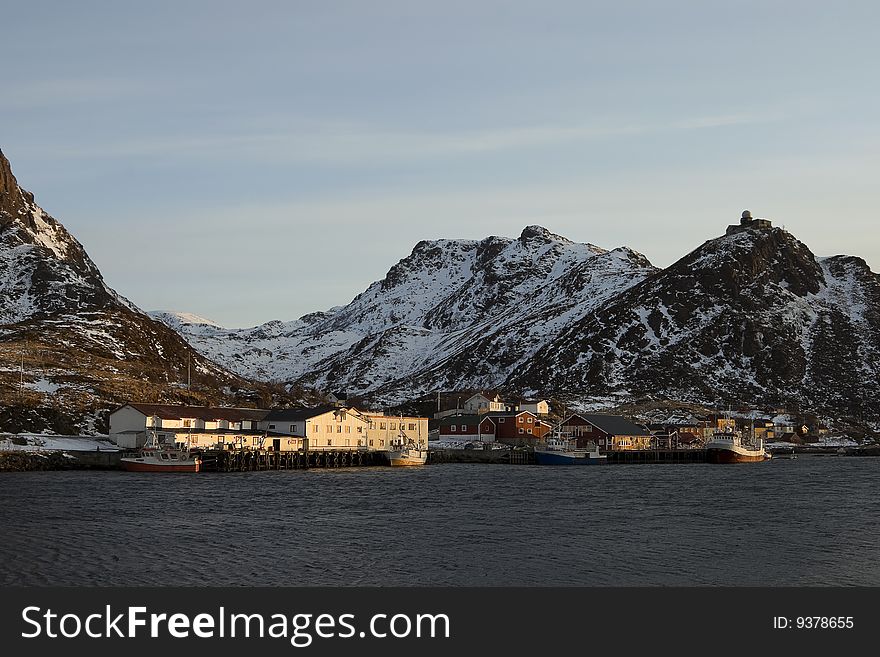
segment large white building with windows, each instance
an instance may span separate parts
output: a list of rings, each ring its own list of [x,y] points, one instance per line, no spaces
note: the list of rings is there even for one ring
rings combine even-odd
[[[332,450],[384,450],[396,445],[412,442],[427,449],[428,419],[420,417],[388,416],[335,405],[274,410],[200,407],[129,403],[118,408],[110,415],[110,439],[122,448],[138,448],[145,444],[150,434],[154,434],[160,443],[169,444],[175,443],[204,448],[221,446],[281,451],[298,450],[307,447],[311,451]]]

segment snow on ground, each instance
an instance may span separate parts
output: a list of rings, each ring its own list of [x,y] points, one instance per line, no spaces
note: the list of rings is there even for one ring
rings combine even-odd
[[[56,393],[61,387],[61,386],[50,381],[47,379],[43,378],[33,382],[25,384],[29,389],[48,394]]]
[[[477,449],[483,449],[483,445],[489,445],[491,449],[509,449],[510,446],[502,443],[492,442],[494,443],[485,443],[477,441],[468,440],[446,439],[432,440],[428,443],[430,448],[445,449],[465,449],[469,445],[473,445]]]
[[[859,443],[849,438],[837,436],[834,437],[820,438],[818,442],[801,445],[796,445],[792,443],[781,441],[777,441],[766,443],[765,447],[769,449],[788,448],[796,447],[799,448],[822,448],[857,447]]]
[[[13,436],[7,434],[0,437],[0,451],[26,451],[30,452],[53,451],[119,451],[118,447],[106,438],[100,438],[76,436],[64,436],[29,434],[20,434]],[[27,441],[26,445],[16,444],[22,440]],[[12,442],[14,437],[17,442]]]

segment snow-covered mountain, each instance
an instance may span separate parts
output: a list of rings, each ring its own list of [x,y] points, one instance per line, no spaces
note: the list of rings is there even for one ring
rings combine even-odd
[[[104,430],[107,410],[128,399],[223,403],[258,401],[272,394],[265,385],[248,382],[199,354],[175,332],[145,314],[111,289],[79,242],[65,228],[37,205],[32,194],[19,186],[6,157],[0,151],[0,373],[0,431],[55,431],[66,434]],[[188,365],[193,385],[187,390]]]
[[[860,417],[877,416],[880,406],[880,280],[859,257],[841,256],[818,258],[790,233],[778,228],[748,229],[711,240],[666,269],[652,275],[564,329],[506,383],[517,386],[532,386],[547,390],[589,390],[592,394],[634,398],[650,396],[714,404],[756,403]]]
[[[643,256],[625,247],[608,251],[593,245],[575,243],[537,226],[528,226],[517,239],[491,236],[483,240],[442,240],[418,242],[411,254],[392,267],[383,280],[374,283],[346,306],[305,316],[291,323],[272,322],[250,329],[227,329],[180,314],[156,312],[151,315],[179,331],[196,348],[244,376],[358,393],[382,391],[388,399],[402,399],[437,386],[492,385],[500,383],[566,326],[656,270]]]
[[[818,258],[787,231],[759,223],[711,240],[666,269],[658,270],[641,255],[625,247],[608,251],[589,244],[577,244],[537,226],[527,227],[517,239],[490,237],[480,241],[444,240],[423,242],[349,304],[286,323],[272,322],[250,329],[223,329],[204,321],[158,313],[153,315],[180,331],[196,348],[244,376],[371,395],[389,403],[414,398],[433,390],[492,387],[577,400],[592,398],[614,403],[643,399],[674,400],[703,404],[740,404],[773,405],[854,417],[876,417],[880,409],[880,280],[859,257]]]

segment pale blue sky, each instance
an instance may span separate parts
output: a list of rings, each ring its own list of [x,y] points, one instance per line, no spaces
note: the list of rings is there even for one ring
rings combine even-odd
[[[853,253],[879,270],[880,76],[880,2],[776,2],[331,2],[1,2],[0,146],[12,161],[18,180],[83,243],[110,285],[145,309],[189,310],[231,326],[248,326],[346,303],[424,239],[516,236],[527,224],[540,224],[571,239],[608,247],[629,245],[663,267],[723,230],[745,207],[786,227],[820,255]]]

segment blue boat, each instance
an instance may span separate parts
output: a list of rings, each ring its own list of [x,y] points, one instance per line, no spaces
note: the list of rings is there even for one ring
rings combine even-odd
[[[575,448],[576,441],[569,441],[552,438],[547,440],[547,446],[543,448],[536,448],[534,452],[537,465],[599,465],[607,462],[607,456],[599,453],[598,448],[594,445],[591,450]]]

